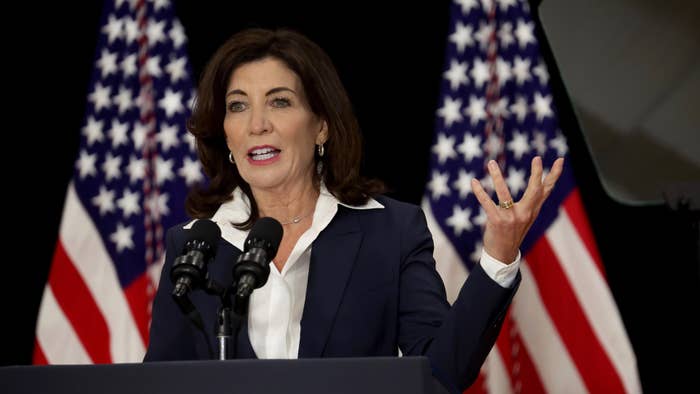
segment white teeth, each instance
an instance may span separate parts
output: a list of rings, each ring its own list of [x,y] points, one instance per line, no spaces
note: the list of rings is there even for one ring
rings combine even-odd
[[[269,153],[265,154],[256,154],[250,158],[255,161],[260,161],[269,159],[277,155],[275,154],[277,153]]]
[[[250,154],[255,155],[262,155],[268,153],[273,152],[275,149],[267,147],[263,148],[261,148],[252,150],[250,153]]]

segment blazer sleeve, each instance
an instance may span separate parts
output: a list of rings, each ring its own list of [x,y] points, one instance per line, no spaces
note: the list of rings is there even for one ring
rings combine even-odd
[[[182,247],[182,242],[178,242],[176,234],[182,225],[170,227],[166,235],[166,250],[165,261],[160,277],[158,289],[154,300],[152,312],[152,319],[149,336],[149,344],[143,362],[153,361],[184,360],[198,359],[189,321],[172,300],[171,295],[173,288],[169,275],[173,263]]]
[[[504,288],[487,276],[480,265],[476,265],[465,282],[456,301],[451,307],[447,301],[444,285],[436,269],[433,254],[434,245],[422,210],[416,207],[411,215],[407,215],[401,242],[401,255],[399,309],[399,345],[405,355],[424,355],[429,358],[434,375],[451,392],[461,392],[474,382],[485,359],[497,338],[507,310],[520,282],[520,272],[511,288]]]

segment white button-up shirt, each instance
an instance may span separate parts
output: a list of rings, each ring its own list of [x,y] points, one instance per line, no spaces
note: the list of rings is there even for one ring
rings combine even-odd
[[[258,358],[265,359],[288,359],[297,358],[300,339],[300,324],[304,307],[309,271],[312,244],[334,217],[340,205],[353,209],[383,209],[383,205],[371,198],[362,206],[350,206],[339,201],[322,184],[316,204],[311,227],[299,238],[281,272],[272,263],[269,277],[265,285],[252,293],[250,300],[248,322],[248,331],[251,344]],[[233,200],[222,204],[212,218],[222,230],[222,237],[240,250],[244,250],[244,242],[249,232],[234,228],[230,223],[239,223],[248,219],[250,212],[250,205],[248,199],[240,189],[235,189]],[[482,252],[481,264],[485,272],[504,288],[511,285],[516,276],[520,258],[510,265],[503,264]]]

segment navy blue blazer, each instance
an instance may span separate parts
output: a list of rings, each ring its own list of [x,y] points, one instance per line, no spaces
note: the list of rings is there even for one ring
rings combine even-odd
[[[419,207],[384,197],[377,197],[384,209],[356,210],[339,205],[337,214],[313,243],[306,297],[301,323],[299,358],[397,356],[399,347],[405,356],[425,355],[429,358],[434,374],[451,392],[461,391],[473,382],[498,335],[507,309],[520,281],[520,273],[511,288],[504,289],[486,275],[478,264],[470,274],[452,308],[447,301],[443,283],[435,268],[432,239],[423,212]],[[149,345],[144,361],[207,359],[210,355],[204,337],[181,312],[170,296],[173,288],[169,275],[173,261],[182,251],[187,230],[178,225],[168,229],[166,258],[153,308]],[[216,257],[209,267],[211,278],[226,285],[232,281],[232,268],[241,251],[221,238]],[[216,347],[215,327],[219,299],[200,290],[191,293],[191,299],[201,314],[210,343]],[[244,322],[236,342],[237,358],[255,358]]]

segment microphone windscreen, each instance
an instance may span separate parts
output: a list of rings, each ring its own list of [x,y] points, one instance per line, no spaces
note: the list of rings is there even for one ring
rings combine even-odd
[[[283,228],[279,221],[271,217],[261,217],[253,226],[245,242],[247,246],[250,240],[265,240],[267,252],[272,256],[275,256],[283,235]]]
[[[213,247],[216,246],[221,235],[220,227],[214,222],[208,219],[200,219],[195,222],[191,228],[189,233],[188,240],[193,240],[204,241]]]

